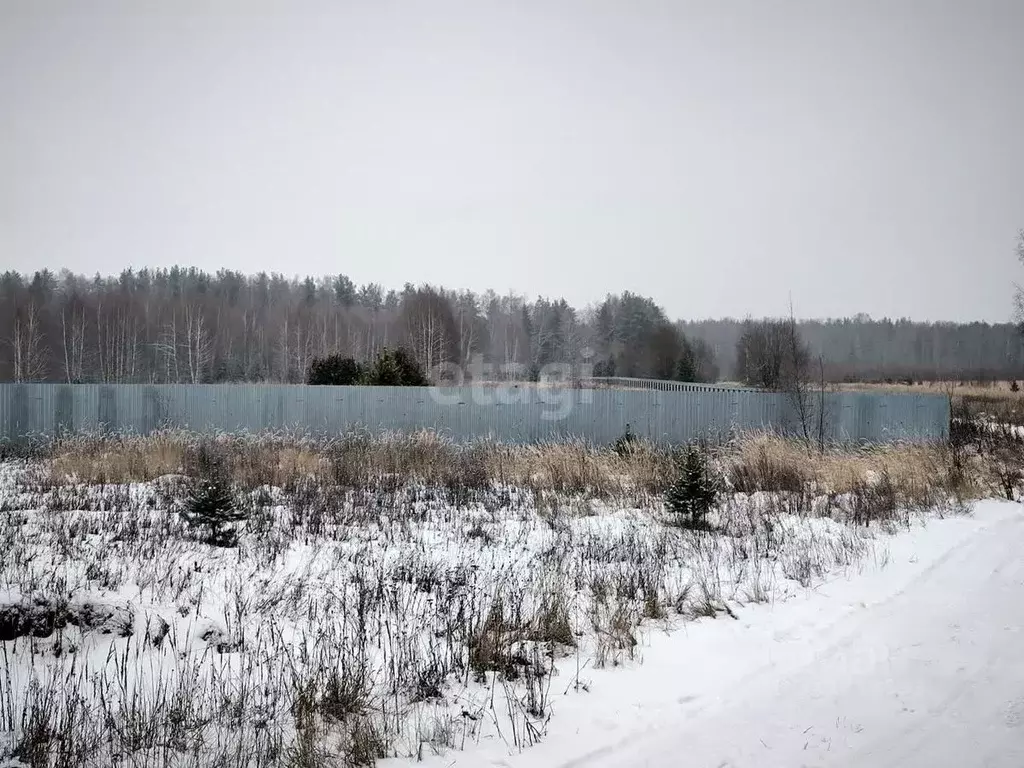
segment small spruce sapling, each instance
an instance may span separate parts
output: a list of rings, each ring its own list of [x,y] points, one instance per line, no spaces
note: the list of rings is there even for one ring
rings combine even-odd
[[[191,480],[186,497],[182,516],[191,527],[203,531],[203,540],[210,545],[220,547],[237,547],[238,540],[234,524],[246,519],[247,515],[236,506],[230,481],[221,461],[204,448],[199,458],[199,473]]]
[[[705,451],[696,446],[689,446],[678,460],[679,468],[679,475],[666,494],[666,506],[681,527],[699,530],[708,530],[707,514],[716,506],[720,493],[720,482],[709,462]]]
[[[614,444],[614,451],[621,457],[625,457],[635,451],[638,443],[638,438],[633,432],[629,424],[627,423],[623,434],[617,438]]]

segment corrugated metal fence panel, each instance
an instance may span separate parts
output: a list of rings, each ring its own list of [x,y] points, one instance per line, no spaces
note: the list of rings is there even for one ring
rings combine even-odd
[[[627,430],[659,442],[680,442],[703,437],[720,438],[737,431],[775,430],[801,435],[804,421],[815,438],[821,430],[827,440],[866,441],[938,439],[948,437],[949,402],[943,396],[863,393],[808,393],[802,420],[793,398],[780,394],[725,388],[699,390],[534,388],[525,386],[428,388],[374,387],[318,387],[278,385],[110,385],[0,384],[0,434],[9,438],[102,430],[145,433],[168,426],[198,431],[251,432],[286,429],[336,434],[358,427],[374,431],[438,430],[456,439],[490,438],[513,442],[575,437],[602,443],[612,442]]]
[[[669,380],[628,377],[590,377],[582,381],[586,383],[617,388],[636,389],[650,389],[662,391],[687,391],[692,392],[715,391],[724,391],[731,392],[738,391],[757,392],[758,390],[740,386],[729,386],[721,384],[711,384],[692,382],[684,382]]]
[[[828,431],[830,439],[843,440],[869,439],[878,441],[912,440],[948,437],[949,417],[948,401],[945,397],[934,395],[863,393],[846,392],[825,395],[826,421],[832,426]]]

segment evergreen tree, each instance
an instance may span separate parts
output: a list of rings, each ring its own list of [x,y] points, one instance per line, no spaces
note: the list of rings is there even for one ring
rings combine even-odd
[[[707,453],[696,446],[690,446],[683,455],[679,463],[679,474],[676,480],[666,493],[666,507],[676,518],[679,524],[687,528],[703,530],[708,528],[707,515],[717,503],[720,491],[720,484],[709,463]]]
[[[307,385],[332,385],[339,386],[359,384],[363,374],[362,368],[357,361],[351,358],[344,358],[340,355],[329,355],[323,358],[313,358],[307,376]]]
[[[367,384],[378,386],[401,386],[401,374],[393,352],[385,347],[380,353],[368,371],[365,380]]]
[[[680,356],[675,366],[674,379],[681,382],[695,382],[699,380],[697,368],[697,361],[692,347],[686,343]]]
[[[246,514],[236,506],[230,482],[222,462],[205,446],[200,449],[197,459],[198,471],[190,482],[182,515],[190,526],[203,532],[203,540],[210,545],[220,547],[237,547],[237,533],[232,524],[246,519]]]
[[[393,354],[393,360],[398,372],[399,386],[428,386],[429,382],[423,370],[412,355],[404,348],[397,348]]]
[[[365,377],[365,383],[378,386],[429,386],[429,382],[421,367],[407,350],[400,348],[393,350],[385,348],[378,356],[376,360],[366,373]]]

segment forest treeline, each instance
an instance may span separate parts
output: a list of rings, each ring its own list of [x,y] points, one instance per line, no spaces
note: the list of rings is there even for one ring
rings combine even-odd
[[[177,268],[128,270],[113,278],[41,271],[29,276],[9,271],[0,276],[0,381],[22,381],[194,383],[244,381],[302,382],[313,359],[333,354],[371,362],[386,348],[405,348],[427,372],[445,362],[463,366],[474,360],[485,363],[484,378],[532,378],[549,363],[589,364],[597,375],[636,376],[698,381],[731,380],[736,376],[737,344],[749,320],[677,321],[650,299],[627,292],[578,308],[557,297],[537,298],[451,290],[425,285],[389,290],[377,284],[357,285],[343,274],[318,278],[287,278],[277,274],[246,275],[225,269],[215,272]],[[1024,355],[1020,332],[1014,324],[928,323],[862,317],[797,323],[816,365],[819,357],[828,380],[1020,379]]]

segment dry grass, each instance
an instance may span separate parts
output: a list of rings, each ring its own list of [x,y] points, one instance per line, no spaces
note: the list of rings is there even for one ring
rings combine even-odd
[[[68,438],[55,441],[52,447],[50,468],[53,476],[90,484],[106,484],[137,481],[148,481],[164,475],[179,473],[183,468],[187,443],[174,433],[158,433],[143,439],[124,436],[109,436],[101,438]]]
[[[463,446],[432,432],[380,435],[352,434],[329,440],[287,435],[206,437],[186,432],[164,432],[145,437],[103,436],[80,437],[56,441],[49,447],[45,481],[53,487],[71,484],[104,485],[151,481],[164,475],[193,474],[199,446],[211,443],[223,454],[238,490],[256,490],[272,487],[295,491],[312,486],[352,491],[395,491],[413,485],[442,490],[458,506],[503,488],[529,492],[540,498],[552,494],[646,506],[675,480],[679,469],[673,452],[638,440],[619,450],[576,441],[515,445],[484,441]],[[806,497],[849,494],[884,479],[909,506],[933,504],[938,493],[963,499],[1004,492],[1006,467],[1016,461],[1016,443],[1004,440],[996,450],[990,439],[966,452],[955,452],[949,443],[899,443],[858,447],[838,444],[810,452],[802,442],[767,434],[750,434],[712,450],[734,491],[800,494]]]
[[[808,451],[801,442],[765,435],[751,436],[726,448],[719,458],[736,491],[801,494],[807,499],[825,496],[862,495],[885,489],[902,508],[940,507],[951,500],[961,503],[975,499],[996,496],[1018,498],[1024,488],[1024,433],[1008,425],[987,425],[977,420],[961,425],[949,442],[885,444],[859,447],[829,446],[824,452]]]
[[[190,474],[198,445],[213,441],[226,460],[235,483],[244,490],[268,486],[291,488],[308,481],[350,489],[396,487],[415,482],[434,487],[473,491],[499,486],[609,498],[661,492],[670,480],[674,467],[670,453],[639,442],[623,453],[577,441],[515,446],[490,441],[461,446],[432,432],[370,436],[355,434],[325,441],[286,436],[224,436],[208,438],[186,432],[166,432],[144,437],[96,436],[56,440],[49,449],[49,481],[56,485],[69,483],[106,484],[150,481],[167,474]]]
[[[902,382],[853,382],[834,385],[841,390],[851,392],[908,392],[914,394],[947,394],[951,393],[955,396],[972,395],[980,397],[1020,397],[1022,393],[1010,391],[1012,381],[995,381],[982,383],[966,381],[924,381],[919,383],[909,384]]]
[[[268,485],[290,487],[307,478],[353,487],[383,476],[401,482],[418,481],[435,487],[465,481],[472,486],[494,484],[611,496],[636,488],[659,494],[674,477],[676,465],[670,452],[638,440],[621,454],[577,440],[521,445],[487,442],[460,445],[430,432],[378,436],[352,435],[335,440],[316,441],[284,437],[228,437],[206,438],[183,432],[167,432],[147,437],[85,437],[54,442],[48,466],[53,480],[103,484],[149,481],[168,474],[188,473],[198,445],[212,439],[228,461],[233,479],[244,489]],[[722,448],[719,455],[728,468],[754,467],[758,475],[774,472],[841,492],[873,471],[923,481],[933,475],[942,455],[939,445],[890,444],[857,451],[838,446],[809,455],[802,442],[759,433],[739,439]]]
[[[738,441],[722,456],[727,473],[738,479],[743,491],[796,491],[805,486],[820,494],[841,494],[853,492],[864,483],[885,476],[895,484],[912,492],[942,483],[948,458],[946,447],[940,444],[921,444],[899,443],[857,448],[838,446],[827,447],[824,452],[808,451],[802,443],[769,435],[757,435]]]

